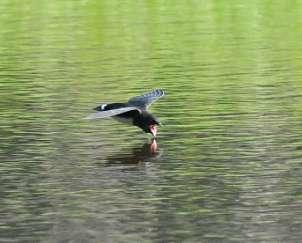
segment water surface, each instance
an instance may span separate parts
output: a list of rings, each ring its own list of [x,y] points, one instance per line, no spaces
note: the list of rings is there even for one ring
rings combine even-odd
[[[0,6],[0,126],[0,242],[277,242],[299,242],[301,238],[302,216],[302,93],[301,4],[297,1],[231,1],[158,1],[14,1],[2,0]],[[125,101],[130,97],[158,87],[165,89],[167,96],[152,106],[152,111],[165,125],[159,129],[156,152],[150,149],[151,138],[134,127],[129,127],[111,120],[89,121],[83,119],[96,105],[112,101]]]

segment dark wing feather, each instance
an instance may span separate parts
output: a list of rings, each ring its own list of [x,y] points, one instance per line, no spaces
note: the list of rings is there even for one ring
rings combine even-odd
[[[113,110],[102,111],[95,113],[93,113],[84,118],[85,119],[94,119],[105,118],[114,116],[127,112],[134,110],[138,110],[139,112],[138,108],[134,107],[123,107],[125,108],[111,109]]]
[[[129,99],[128,104],[129,105],[137,107],[141,109],[146,109],[154,102],[160,98],[164,96],[164,91],[160,89],[157,89],[150,92],[144,94],[140,96],[132,97],[134,98]]]

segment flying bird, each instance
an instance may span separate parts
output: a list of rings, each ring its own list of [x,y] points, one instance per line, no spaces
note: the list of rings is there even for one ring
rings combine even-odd
[[[157,100],[165,95],[164,91],[160,89],[156,89],[152,91],[139,96],[132,97],[125,103],[118,103],[102,104],[93,109],[98,112],[88,115],[85,119],[95,119],[111,117],[121,122],[130,124],[141,128],[145,133],[151,133],[156,138],[157,132],[157,126],[161,124],[158,119],[154,117],[151,113],[147,111],[151,104]]]

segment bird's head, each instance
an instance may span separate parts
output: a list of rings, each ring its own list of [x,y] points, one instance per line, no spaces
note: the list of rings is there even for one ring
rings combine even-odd
[[[145,132],[150,133],[152,134],[154,138],[156,137],[157,133],[157,125],[158,127],[161,123],[158,120],[154,118],[154,119],[151,120],[146,128]]]
[[[149,133],[150,133],[154,136],[152,137],[156,137],[157,133],[157,126],[161,125],[161,124],[152,114],[145,112],[144,112],[140,114],[139,119],[138,119],[134,121],[134,125],[135,125],[141,128],[144,132]]]
[[[148,132],[152,134],[154,138],[155,136],[156,138],[157,132],[157,125],[155,124],[151,124],[150,126],[149,124],[148,131]]]

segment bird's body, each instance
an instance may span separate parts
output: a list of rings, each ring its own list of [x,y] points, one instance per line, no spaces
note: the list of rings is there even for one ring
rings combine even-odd
[[[102,104],[93,109],[97,111],[97,113],[90,114],[86,119],[93,119],[111,117],[121,122],[130,124],[139,127],[147,133],[151,133],[155,138],[157,131],[157,127],[160,123],[152,114],[147,111],[147,109],[151,104],[164,95],[163,90],[157,89],[145,94],[131,98],[128,102],[124,103],[118,103]]]

